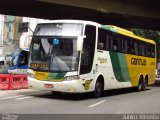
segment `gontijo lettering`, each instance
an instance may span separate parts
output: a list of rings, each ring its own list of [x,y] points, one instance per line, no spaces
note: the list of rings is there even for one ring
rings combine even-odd
[[[146,59],[133,58],[131,58],[131,64],[133,65],[137,65],[146,66]]]

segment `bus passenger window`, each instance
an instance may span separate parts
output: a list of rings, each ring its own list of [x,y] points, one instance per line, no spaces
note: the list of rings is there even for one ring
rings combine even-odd
[[[151,57],[154,58],[155,56],[155,54],[152,50],[151,55]]]
[[[106,38],[106,50],[111,50],[111,46],[112,36],[111,35],[107,35]],[[108,32],[108,34],[109,34],[109,33]]]
[[[135,54],[138,55],[138,44],[135,40],[134,45]]]
[[[145,56],[145,46],[143,42],[140,42],[139,45],[139,55],[144,56]]]
[[[105,30],[101,28],[99,28],[98,31],[98,44],[97,49],[104,50],[106,50],[106,46],[107,48],[106,43],[106,37],[107,33],[106,35],[106,30]]]
[[[116,51],[117,51],[117,45],[114,44],[113,46],[113,50]]]
[[[151,57],[151,45],[147,44],[146,47],[145,51],[146,49],[146,55],[147,57]]]
[[[118,51],[118,44],[119,40],[118,42],[118,36],[115,36],[113,40],[113,51]]]
[[[153,44],[151,47],[151,57],[154,58],[155,56],[155,46]]]
[[[122,38],[121,42],[122,48],[122,52],[125,53],[127,52],[127,41],[126,40]]]
[[[127,52],[130,54],[134,54],[135,53],[133,41],[130,40],[130,38],[127,42]]]
[[[105,43],[102,42],[98,43],[98,49],[99,49],[103,50],[104,48],[104,44]]]

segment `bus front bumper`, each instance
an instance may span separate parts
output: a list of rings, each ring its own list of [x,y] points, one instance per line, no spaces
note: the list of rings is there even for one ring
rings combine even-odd
[[[44,90],[57,91],[61,92],[74,93],[80,93],[80,90],[78,90],[78,80],[65,81],[59,82],[42,81],[41,81],[34,78],[28,77],[28,80],[29,88],[33,89]]]

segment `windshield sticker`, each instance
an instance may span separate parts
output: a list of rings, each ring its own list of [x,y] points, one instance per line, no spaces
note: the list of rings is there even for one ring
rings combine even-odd
[[[59,40],[58,39],[54,39],[53,42],[54,45],[58,45],[59,44]]]
[[[30,63],[31,67],[48,67],[48,65],[46,64],[41,64],[37,63],[39,64],[35,63],[31,63],[31,65]]]

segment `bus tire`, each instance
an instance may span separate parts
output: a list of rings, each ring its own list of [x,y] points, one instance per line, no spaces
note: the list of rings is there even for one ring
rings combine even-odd
[[[138,93],[139,92],[143,90],[143,79],[144,78],[140,77],[139,82],[137,88]]]
[[[51,93],[55,96],[60,96],[61,94],[61,92],[55,91],[51,91]]]
[[[148,85],[148,77],[145,77],[145,80],[143,82],[143,86],[142,90],[146,90],[146,89]]]
[[[100,97],[102,94],[104,90],[104,89],[103,85],[104,87],[102,80],[101,79],[97,79],[95,86],[95,90],[93,92],[93,97],[96,98]]]

